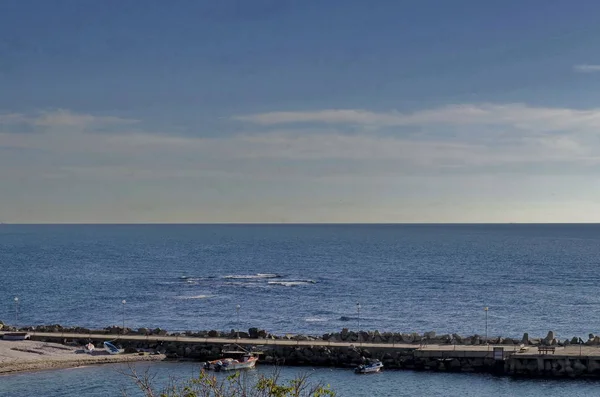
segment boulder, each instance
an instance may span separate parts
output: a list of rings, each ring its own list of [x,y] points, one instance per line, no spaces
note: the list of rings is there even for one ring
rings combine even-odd
[[[248,333],[250,338],[253,339],[257,339],[258,337],[258,328],[254,327],[250,328],[249,327]]]
[[[371,336],[368,332],[362,331],[359,332],[359,337],[358,341],[366,342],[370,342],[371,340]]]
[[[348,337],[349,332],[348,328],[343,328],[340,335],[342,341],[346,341]]]
[[[541,342],[542,344],[547,345],[552,345],[554,341],[555,338],[554,333],[553,331],[549,331],[547,335]]]
[[[259,330],[257,334],[258,338],[262,338],[263,339],[267,337],[267,332],[264,330]]]
[[[134,348],[130,346],[127,346],[124,350],[124,354],[133,354],[137,353],[137,349]]]
[[[215,338],[213,337],[217,337],[219,336],[219,332],[215,330],[210,330],[208,333],[208,337]]]
[[[524,333],[522,338],[521,341],[522,344],[529,345],[530,343],[529,337],[528,333]]]
[[[431,340],[435,339],[436,335],[436,332],[434,331],[428,331],[430,332],[425,332],[423,335],[423,339],[427,340]]]
[[[459,335],[455,333],[456,334],[452,334],[452,339],[453,343],[458,344],[462,344],[463,342],[463,338]]]

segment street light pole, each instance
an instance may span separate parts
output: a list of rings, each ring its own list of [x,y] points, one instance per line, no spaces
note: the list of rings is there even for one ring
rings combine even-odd
[[[15,306],[15,327],[17,327],[19,316],[19,298],[17,297],[14,298]]]
[[[125,308],[126,300],[123,299],[121,303],[122,303],[122,333],[125,334]]]
[[[360,312],[361,306],[359,302],[356,305],[357,309],[358,319],[358,331],[360,334]]]
[[[239,304],[236,306],[237,316],[237,326],[236,339],[239,339],[240,320],[240,308],[241,308]]]
[[[488,343],[488,312],[489,308],[487,307],[484,308],[485,314],[485,339],[487,345]]]

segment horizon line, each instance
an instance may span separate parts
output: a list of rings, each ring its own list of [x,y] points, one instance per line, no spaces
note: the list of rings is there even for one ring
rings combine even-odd
[[[98,225],[117,226],[121,225],[125,226],[144,225],[188,225],[225,226],[229,225],[233,226],[238,225],[337,225],[598,225],[600,222],[135,222],[123,223],[101,222],[17,222],[13,223],[9,222],[0,222],[0,226],[31,226],[74,225]]]

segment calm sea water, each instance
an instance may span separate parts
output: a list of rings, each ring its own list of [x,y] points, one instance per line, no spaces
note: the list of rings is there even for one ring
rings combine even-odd
[[[500,378],[487,375],[431,373],[404,371],[389,371],[374,375],[364,376],[355,375],[351,370],[329,369],[317,369],[311,370],[292,368],[284,368],[280,374],[282,379],[290,379],[302,373],[309,373],[311,382],[320,382],[331,385],[341,397],[392,397],[415,396],[448,397],[505,397],[509,396],[530,397],[597,396],[600,392],[600,383],[591,381],[516,380],[509,378]],[[49,371],[0,377],[0,396],[7,397],[43,396],[48,397],[76,397],[80,396],[93,397],[120,396],[124,387],[130,396],[140,396],[126,377],[118,372],[128,369],[122,366],[105,365],[107,366],[89,367],[55,371]],[[156,375],[155,384],[164,385],[170,376],[180,379],[191,377],[198,374],[199,366],[186,363],[168,364],[163,363],[150,366],[150,372]],[[269,367],[261,367],[256,370],[271,375],[273,370]],[[136,367],[139,372],[143,372],[146,366],[139,363]]]
[[[520,337],[524,331],[543,336],[552,329],[562,338],[600,332],[600,272],[600,225],[59,225],[0,225],[0,321],[15,323],[15,296],[19,297],[19,325],[56,323],[99,328],[124,322],[130,327],[161,327],[170,330],[237,329],[236,305],[240,304],[239,324],[242,329],[255,326],[277,333],[296,332],[319,334],[358,326],[356,303],[361,302],[360,328],[405,332],[434,330],[439,333],[484,334],[485,328],[484,306],[489,306],[489,334]],[[489,385],[489,395],[512,389],[507,395],[548,395],[545,382],[521,383],[502,379],[391,372],[377,378],[382,388],[378,395],[397,395],[397,388],[417,381],[433,388],[453,382],[462,395],[468,395],[472,383]],[[61,371],[56,384],[68,387],[71,375],[83,371],[103,385],[104,369]],[[2,385],[28,378],[21,376],[1,378]],[[346,372],[333,372],[341,385],[346,385]],[[76,395],[65,393],[31,393],[26,395]],[[351,381],[353,391],[365,381]],[[48,373],[35,374],[35,379],[43,379]]]

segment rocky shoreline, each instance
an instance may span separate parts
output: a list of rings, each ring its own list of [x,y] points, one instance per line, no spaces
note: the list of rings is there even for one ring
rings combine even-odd
[[[532,338],[525,332],[521,338],[499,337],[486,337],[476,334],[469,336],[463,336],[456,334],[437,334],[433,331],[422,333],[399,333],[372,331],[363,331],[357,332],[345,328],[340,332],[323,334],[318,336],[312,335],[294,334],[276,335],[257,328],[251,328],[246,331],[239,331],[234,330],[226,331],[211,330],[176,332],[172,332],[159,328],[141,328],[135,329],[112,326],[101,329],[91,329],[80,327],[66,327],[59,324],[51,325],[45,325],[17,328],[3,324],[0,320],[0,331],[17,331],[86,334],[162,336],[181,336],[205,338],[234,338],[309,341],[328,341],[332,342],[401,344],[472,345],[500,345],[513,346],[523,344],[529,346],[565,346],[582,344],[588,346],[600,346],[600,337],[590,333],[585,341],[576,336],[572,338],[560,340],[555,335],[553,331],[549,331],[545,338]]]
[[[94,335],[97,342],[102,334],[114,339],[128,353],[151,351],[173,360],[189,360],[204,361],[222,358],[224,350],[230,349],[238,340],[247,348],[257,348],[261,353],[260,363],[292,366],[353,367],[376,359],[382,361],[387,369],[402,369],[459,372],[481,372],[514,376],[568,378],[589,377],[600,378],[600,337],[590,334],[585,342],[578,337],[560,340],[551,331],[543,338],[531,338],[526,332],[521,339],[497,337],[486,338],[479,335],[465,336],[454,334],[438,335],[434,332],[419,333],[356,332],[345,329],[337,333],[328,333],[320,336],[300,335],[274,335],[257,328],[251,328],[247,331],[221,331],[213,330],[170,333],[162,329],[140,328],[136,330],[112,326],[100,330],[52,325],[22,328],[18,330],[36,333],[36,340],[47,342],[59,342],[76,346],[90,342],[82,335]],[[16,329],[4,326],[3,331]]]

